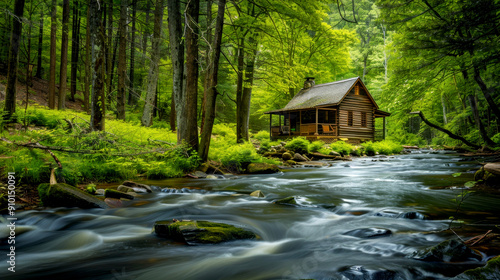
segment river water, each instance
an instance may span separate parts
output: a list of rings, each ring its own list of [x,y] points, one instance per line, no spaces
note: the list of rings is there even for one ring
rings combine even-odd
[[[412,252],[435,245],[453,236],[447,229],[449,225],[448,217],[455,214],[457,203],[452,200],[463,191],[459,188],[473,178],[473,173],[479,166],[476,162],[466,161],[453,154],[422,152],[390,157],[374,157],[356,158],[351,161],[334,161],[330,167],[291,169],[279,174],[231,177],[216,180],[202,179],[176,179],[146,182],[161,188],[177,189],[177,193],[157,191],[134,200],[127,208],[85,210],[60,208],[17,212],[16,273],[8,272],[6,261],[0,262],[0,279],[310,279],[369,279],[367,275],[375,279],[446,279],[485,262],[445,263],[431,263],[408,258]],[[189,246],[157,237],[151,232],[154,221],[174,219],[172,218],[224,222],[248,229],[259,235],[260,239],[228,242],[216,245]],[[500,196],[475,193],[466,199],[457,216],[467,223],[475,223],[479,228],[485,224],[500,224]],[[389,230],[393,233],[368,239],[344,234],[350,230],[377,228]],[[272,204],[272,200],[294,195],[301,207]],[[267,197],[257,199],[246,194],[260,189]],[[418,212],[427,219],[417,216],[412,219],[400,217],[407,212]],[[2,239],[1,252],[7,252],[7,243]],[[6,226],[2,224],[1,237],[7,236]],[[458,178],[450,175],[458,172],[463,173]]]

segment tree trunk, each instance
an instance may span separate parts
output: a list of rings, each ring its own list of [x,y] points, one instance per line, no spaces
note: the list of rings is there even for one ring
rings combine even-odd
[[[474,79],[480,88],[489,106],[489,107],[493,112],[496,117],[498,122],[500,123],[500,110],[499,106],[496,105],[491,95],[492,92],[493,94],[494,89],[490,88],[488,88],[484,81],[481,78],[479,70],[477,66],[474,66]]]
[[[241,113],[242,114],[241,102],[243,91],[243,83],[244,61],[244,42],[245,38],[243,36],[240,41],[238,48],[237,69],[237,76],[236,99],[236,122],[237,120],[236,129],[237,143],[243,142],[243,130],[244,130]]]
[[[172,94],[170,109],[170,116],[169,120],[171,131],[174,132],[176,131],[176,119],[175,102],[174,95]]]
[[[257,51],[257,42],[254,38],[255,34],[251,34],[248,39],[251,49],[247,58],[247,61],[245,69],[245,77],[240,109],[241,109],[240,115],[240,119],[242,128],[240,142],[249,140],[249,122],[250,112],[251,98],[254,76],[254,68]]]
[[[48,105],[50,109],[55,109],[56,95],[55,90],[56,92],[56,44],[57,22],[57,0],[52,0],[51,26],[51,33],[50,56],[50,71],[49,84],[48,101]]]
[[[202,103],[201,110],[201,123],[200,121],[201,132],[202,134],[204,125],[206,112],[205,110],[208,91],[210,87],[210,83],[209,79],[211,75],[211,67],[213,66],[211,63],[212,56],[211,51],[212,45],[211,47],[212,41],[212,30],[211,26],[212,22],[212,0],[206,0],[206,26],[207,26],[205,34],[205,38],[207,43],[205,51],[205,70],[203,74],[203,81],[204,87]]]
[[[92,73],[91,119],[91,126],[92,130],[105,130],[105,87],[104,89],[105,75],[104,71],[105,65],[105,55],[104,53],[105,49],[104,28],[102,24],[102,12],[100,8],[100,4],[98,0],[90,0],[89,6],[90,12],[89,18],[90,22],[90,39],[92,63],[91,65]]]
[[[185,129],[186,125],[185,119],[186,105],[183,85],[184,67],[184,45],[182,25],[182,18],[180,10],[180,1],[168,1],[167,5],[168,9],[168,17],[169,35],[171,52],[171,56],[173,72],[173,78],[172,103],[176,107],[171,109],[171,114],[172,116],[172,111],[175,112],[177,123],[177,132],[178,144],[180,144],[182,139],[186,139]],[[175,127],[171,127],[172,131],[176,131]]]
[[[201,140],[198,153],[202,161],[207,161],[213,125],[215,118],[216,105],[218,78],[218,66],[220,57],[222,36],[224,20],[224,15],[226,0],[218,0],[218,8],[215,31],[214,38],[212,67],[208,67],[211,69],[207,84],[209,87],[207,91],[205,111],[206,113],[206,117],[202,131]]]
[[[90,8],[88,8],[87,11],[87,16],[86,20],[87,22],[86,31],[85,54],[85,75],[84,80],[85,78],[84,97],[84,108],[85,112],[90,113],[90,108],[89,104],[90,96],[90,90],[91,76],[93,75],[91,72],[91,63],[90,40],[90,28],[89,24],[90,16]]]
[[[192,0],[187,3],[185,23],[186,25],[186,74],[186,135],[185,141],[194,151],[198,151],[198,144],[197,109],[197,97],[199,69],[198,54],[199,47],[198,42],[198,34],[199,30],[198,26],[199,14],[199,0]]]
[[[42,61],[43,41],[43,17],[44,19],[43,9],[41,9],[39,32],[38,45],[37,67],[37,71],[35,75],[36,78],[41,79],[42,77]]]
[[[10,44],[8,64],[8,69],[7,82],[5,103],[4,112],[4,118],[8,119],[15,113],[16,105],[16,85],[17,81],[18,59],[19,50],[20,38],[22,31],[22,23],[21,19],[23,15],[25,0],[16,0],[14,7],[14,16]]]
[[[108,5],[107,16],[105,13],[104,20],[108,21],[103,24],[106,25],[107,23],[107,43],[105,43],[105,57],[106,61],[105,65],[106,65],[105,69],[106,75],[106,84],[107,98],[110,105],[114,96],[112,87],[113,79],[113,69],[114,71],[113,62],[114,58],[113,57],[114,53],[113,42],[113,1],[110,1],[106,4]],[[115,45],[117,42],[115,39]]]
[[[156,91],[158,76],[160,53],[161,34],[162,28],[163,11],[164,9],[163,4],[163,0],[156,0],[156,5],[154,15],[154,27],[152,43],[152,50],[150,70],[148,76],[147,90],[144,108],[143,113],[141,120],[141,124],[147,127],[151,126],[152,122],[152,118],[153,108]]]
[[[119,34],[119,40],[118,63],[118,70],[117,68],[118,76],[117,99],[117,106],[116,104],[117,112],[117,119],[125,120],[125,111],[126,89],[125,85],[126,73],[126,43],[127,45],[126,34],[128,0],[122,0],[121,3],[120,13],[119,28],[118,32]]]
[[[135,66],[135,38],[137,30],[136,29],[136,18],[137,4],[137,0],[132,0],[132,32],[130,46],[130,59],[129,80],[129,84],[128,105],[136,106],[138,98],[135,92],[134,87],[135,89],[135,72],[134,74]]]
[[[79,0],[74,0],[73,9],[73,13],[72,36],[72,42],[71,65],[71,86],[70,93],[71,91],[70,100],[74,102],[77,88],[77,77],[78,63],[80,44],[80,30],[81,22],[79,6]]]
[[[476,126],[479,130],[484,142],[488,145],[491,146],[495,146],[496,144],[489,138],[480,118],[479,111],[477,105],[476,95],[469,95],[468,97],[471,108],[475,122]]]
[[[63,0],[63,11],[62,32],[61,53],[60,76],[60,80],[58,104],[58,110],[65,110],[65,105],[67,85],[67,74],[68,54],[68,50],[69,16],[69,0]]]

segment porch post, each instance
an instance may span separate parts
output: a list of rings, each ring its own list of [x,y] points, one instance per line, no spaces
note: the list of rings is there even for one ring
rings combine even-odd
[[[315,134],[314,134],[315,136],[319,135],[318,132],[318,108],[316,108],[316,119],[315,130]]]
[[[386,136],[386,119],[387,118],[383,117],[383,140],[385,140]]]
[[[271,138],[272,140],[272,135],[273,137],[272,132],[272,114],[271,112],[270,117],[269,130]]]

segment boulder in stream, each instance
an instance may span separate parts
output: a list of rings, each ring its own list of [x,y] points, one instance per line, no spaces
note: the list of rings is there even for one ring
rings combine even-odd
[[[442,242],[437,245],[424,250],[417,251],[413,253],[410,257],[416,259],[424,261],[453,262],[462,262],[472,260],[481,260],[482,256],[462,243],[456,240],[451,239]]]
[[[343,235],[346,235],[361,238],[375,238],[389,236],[392,234],[392,231],[388,229],[380,228],[360,228],[343,233]]]
[[[299,162],[304,162],[309,160],[307,159],[302,155],[298,153],[295,153],[294,157],[293,158],[294,161]]]
[[[134,198],[134,196],[130,194],[122,192],[117,190],[111,189],[106,189],[104,194],[105,198],[114,198],[119,199],[123,198],[133,200]]]
[[[121,184],[123,185],[131,188],[135,190],[134,191],[138,193],[142,192],[146,192],[150,193],[152,192],[152,188],[150,186],[143,184],[138,183],[131,181],[125,181]]]
[[[253,232],[233,226],[228,224],[205,221],[195,221],[187,220],[179,221],[176,220],[172,221],[157,221],[154,225],[154,231],[157,236],[173,239],[178,241],[185,242],[189,245],[206,244],[212,244],[241,239],[253,239],[257,237]]]
[[[295,197],[291,196],[292,197],[288,197],[281,199],[280,199],[273,201],[274,204],[289,205],[297,206],[299,204],[296,201]]]
[[[500,256],[498,256],[493,258],[488,261],[486,266],[468,270],[451,279],[454,280],[475,280],[479,279],[498,280],[500,279]]]
[[[285,161],[291,160],[293,158],[290,152],[286,152],[282,154],[282,159]]]
[[[257,197],[265,197],[265,196],[262,191],[258,190],[255,191],[251,193],[250,192],[250,196]]]
[[[270,174],[274,173],[279,172],[279,170],[278,166],[274,164],[262,163],[250,163],[247,168],[247,173],[252,174]]]
[[[44,206],[49,207],[75,207],[87,209],[90,208],[107,208],[106,203],[98,198],[70,185],[61,183],[57,184],[50,184],[46,183],[38,185],[38,190],[40,198]]]
[[[362,266],[353,266],[341,268],[339,273],[343,276],[341,279],[352,280],[384,280],[388,279],[395,280],[402,280],[406,279],[405,275],[401,273],[395,271],[389,270],[375,270],[367,269]]]

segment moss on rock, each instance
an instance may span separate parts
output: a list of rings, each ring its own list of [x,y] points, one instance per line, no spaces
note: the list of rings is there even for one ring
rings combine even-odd
[[[90,208],[107,208],[107,205],[101,200],[75,187],[65,184],[60,183],[51,185],[46,183],[44,184],[40,184],[38,188],[39,196],[44,206],[51,207],[67,207]]]
[[[488,261],[486,266],[468,270],[461,274],[451,279],[454,280],[489,280],[500,279],[500,256],[498,256],[493,258]]]
[[[442,242],[437,245],[432,247],[425,250],[414,252],[411,257],[417,259],[425,261],[435,261],[454,262],[467,261],[471,259],[481,260],[482,256],[471,249],[461,242],[451,239],[453,240],[447,240]]]
[[[257,237],[254,233],[231,225],[206,221],[192,221],[187,220],[183,221],[156,221],[154,227],[154,231],[158,236],[173,239],[179,241],[185,242],[190,245],[201,244],[213,244],[240,239],[252,239]]]
[[[119,199],[123,198],[132,200],[133,198],[134,200],[134,196],[123,192],[112,189],[106,189],[104,194],[105,198],[115,198]]]
[[[247,173],[252,174],[269,174],[279,172],[279,167],[278,169],[277,165],[265,163],[250,163],[247,168]]]
[[[295,197],[291,196],[292,197],[288,197],[281,199],[280,199],[273,201],[274,204],[291,205],[298,205],[298,203],[296,201]]]

